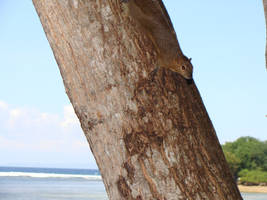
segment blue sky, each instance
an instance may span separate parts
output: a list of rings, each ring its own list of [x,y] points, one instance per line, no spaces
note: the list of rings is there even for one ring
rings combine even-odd
[[[0,0],[0,69],[0,165],[52,167],[96,168],[96,165],[65,92],[60,74],[51,50],[45,36],[37,15],[30,0],[19,1],[11,0]],[[262,1],[240,0],[211,1],[213,0],[195,1],[190,0],[184,1],[164,0],[165,4],[173,22],[181,46],[184,53],[193,59],[194,71],[194,79],[197,85],[221,143],[234,140],[242,136],[252,136],[262,140],[267,140],[267,80],[264,56],[265,48],[265,25]]]

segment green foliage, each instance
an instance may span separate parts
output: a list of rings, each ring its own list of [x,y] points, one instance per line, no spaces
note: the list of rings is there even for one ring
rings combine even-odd
[[[222,146],[226,159],[235,178],[239,176],[243,181],[247,180],[251,180],[253,182],[257,180],[260,180],[267,183],[266,177],[267,171],[267,141],[262,142],[252,137],[242,137],[233,142],[228,142],[223,145]]]
[[[233,153],[226,151],[224,153],[227,161],[229,165],[231,171],[234,177],[236,178],[238,177],[238,173],[240,169],[240,165],[241,161],[237,156],[236,157]]]
[[[252,170],[250,171],[246,169],[245,169],[241,171],[240,171],[238,175],[239,175],[241,183],[242,182],[259,183],[267,182],[267,172],[266,172],[259,170]]]

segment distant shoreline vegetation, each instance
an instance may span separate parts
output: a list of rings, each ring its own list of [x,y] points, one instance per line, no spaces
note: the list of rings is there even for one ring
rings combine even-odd
[[[235,179],[237,180],[238,184],[245,185],[256,185],[267,186],[267,141],[261,141],[255,138],[251,137],[239,137],[236,141],[232,142],[226,142],[222,147],[227,161],[229,165],[231,171]]]

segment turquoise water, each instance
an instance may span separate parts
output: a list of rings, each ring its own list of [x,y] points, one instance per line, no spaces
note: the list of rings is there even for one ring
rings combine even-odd
[[[108,200],[105,189],[98,171],[96,170],[61,169],[37,168],[20,168],[0,167],[0,200]],[[244,200],[267,200],[267,194],[242,193]]]

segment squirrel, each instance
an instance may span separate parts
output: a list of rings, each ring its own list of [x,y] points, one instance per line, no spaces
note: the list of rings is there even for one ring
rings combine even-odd
[[[141,29],[144,34],[151,40],[156,50],[157,54],[157,64],[161,67],[169,69],[180,74],[186,79],[192,80],[193,67],[191,63],[191,59],[189,59],[183,54],[178,42],[173,26],[171,22],[168,14],[161,0],[121,0],[122,7],[124,15],[132,18]]]

